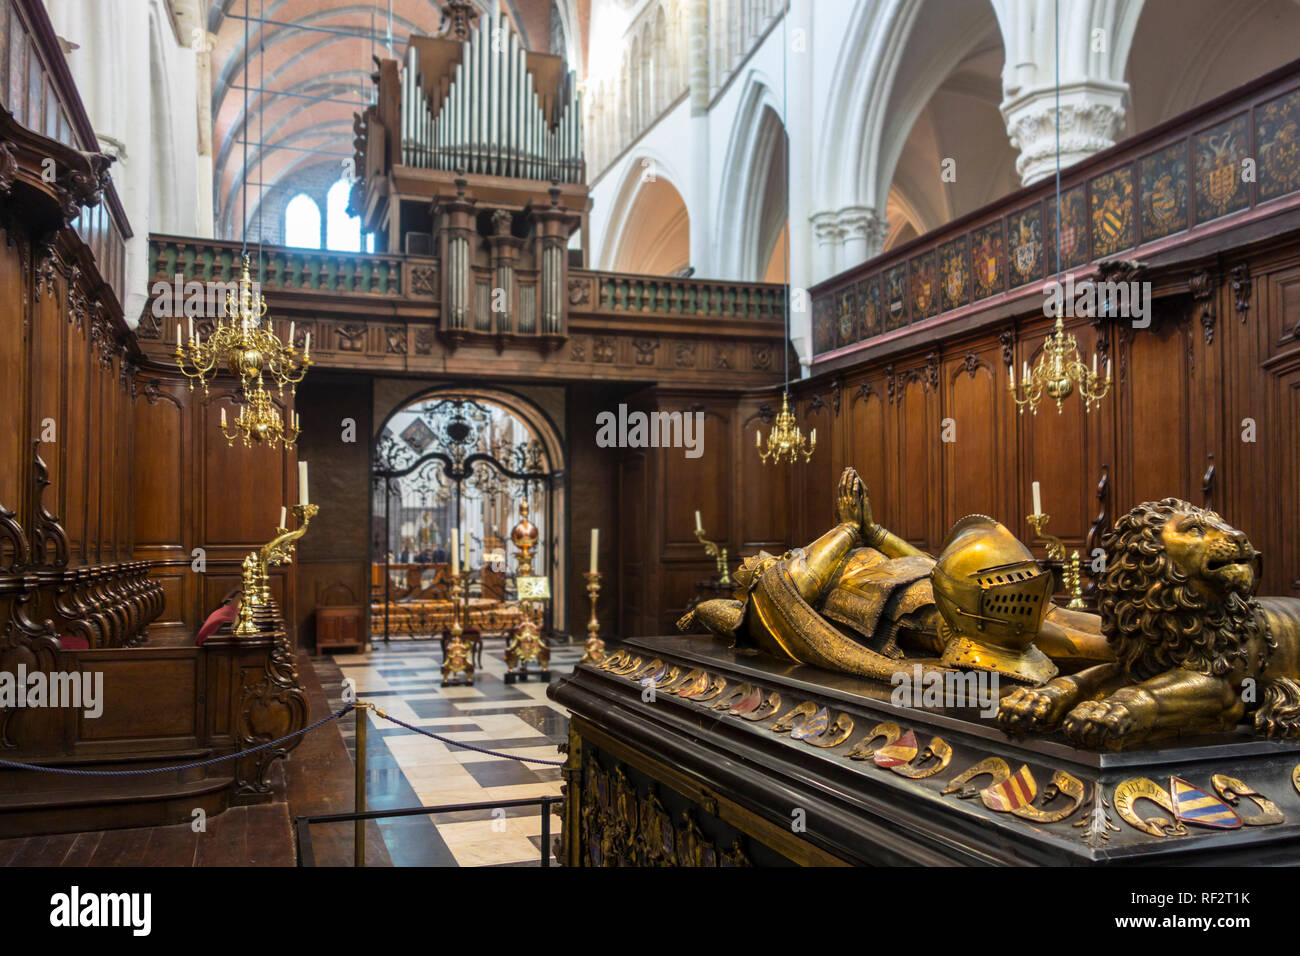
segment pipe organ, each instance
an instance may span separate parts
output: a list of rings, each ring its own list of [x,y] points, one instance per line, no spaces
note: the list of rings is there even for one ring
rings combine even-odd
[[[565,183],[581,183],[584,178],[579,92],[573,72],[560,73],[554,90],[543,89],[528,62],[538,56],[525,51],[504,14],[492,25],[485,19],[472,29],[449,76],[422,68],[420,44],[409,45],[400,76],[401,164],[413,167]]]
[[[585,228],[590,207],[582,147],[581,106],[575,77],[560,56],[526,50],[506,17],[479,17],[471,4],[450,2],[444,11],[452,26],[444,36],[411,36],[399,58],[377,60],[375,102],[354,120],[358,173],[349,206],[388,251],[406,252],[412,282],[426,291],[445,344],[489,343],[499,351],[511,344],[533,344],[548,352],[566,339],[569,296],[569,264],[585,265]]]

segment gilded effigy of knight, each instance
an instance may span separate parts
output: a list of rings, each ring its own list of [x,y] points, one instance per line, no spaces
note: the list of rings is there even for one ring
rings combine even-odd
[[[970,515],[953,526],[935,559],[874,523],[866,487],[853,469],[846,469],[835,493],[836,526],[812,543],[779,556],[763,553],[747,559],[736,574],[736,598],[704,601],[678,622],[683,631],[701,625],[721,637],[793,661],[888,683],[901,671],[988,671],[1003,677],[998,722],[1010,734],[1062,731],[1076,746],[1117,748],[1154,738],[1231,729],[1249,714],[1256,732],[1268,737],[1300,737],[1300,599],[1257,597],[1259,557],[1246,537],[1212,512],[1173,498],[1138,505],[1103,538],[1106,567],[1097,583],[1099,614],[1064,609],[1052,603],[1053,577],[1006,527],[986,516]]]

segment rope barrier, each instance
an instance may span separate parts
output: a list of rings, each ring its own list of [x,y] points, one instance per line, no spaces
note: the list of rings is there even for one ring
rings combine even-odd
[[[41,766],[0,759],[0,767],[84,777],[108,777],[141,776],[180,771],[208,766],[239,758],[267,749],[294,738],[305,734],[330,721],[341,718],[355,708],[356,704],[348,703],[341,709],[299,730],[272,741],[217,758],[174,766],[144,769],[113,771],[97,771]]]
[[[307,733],[333,720],[341,718],[358,707],[373,710],[377,716],[408,730],[449,745],[500,758],[548,766],[563,767],[566,762],[517,756],[477,746],[467,742],[457,741],[412,725],[390,715],[371,703],[347,703],[342,709],[324,717],[301,729],[272,741],[216,758],[173,766],[131,770],[99,771],[43,766],[0,759],[0,767],[83,777],[114,777],[141,776],[182,771],[209,766],[236,759],[267,749]]]
[[[491,756],[525,762],[550,766],[563,767],[566,762],[522,757],[484,748],[465,742],[453,740],[410,724],[391,716],[372,704],[366,705],[382,718],[404,728],[439,741],[446,744],[471,750]]]

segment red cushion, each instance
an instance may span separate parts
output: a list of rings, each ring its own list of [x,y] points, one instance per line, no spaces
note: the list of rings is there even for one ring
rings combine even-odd
[[[210,614],[199,632],[195,642],[197,646],[201,646],[208,637],[224,624],[235,620],[238,614],[238,608],[233,603],[220,607]]]
[[[83,637],[71,635],[64,635],[59,638],[60,644],[63,649],[70,650],[78,650],[89,649],[89,643],[87,639]]]

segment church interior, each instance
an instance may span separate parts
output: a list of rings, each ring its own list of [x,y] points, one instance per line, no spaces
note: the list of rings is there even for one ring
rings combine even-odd
[[[0,0],[0,865],[8,867],[598,867],[1275,865],[1300,862],[1300,10],[1282,0]]]

